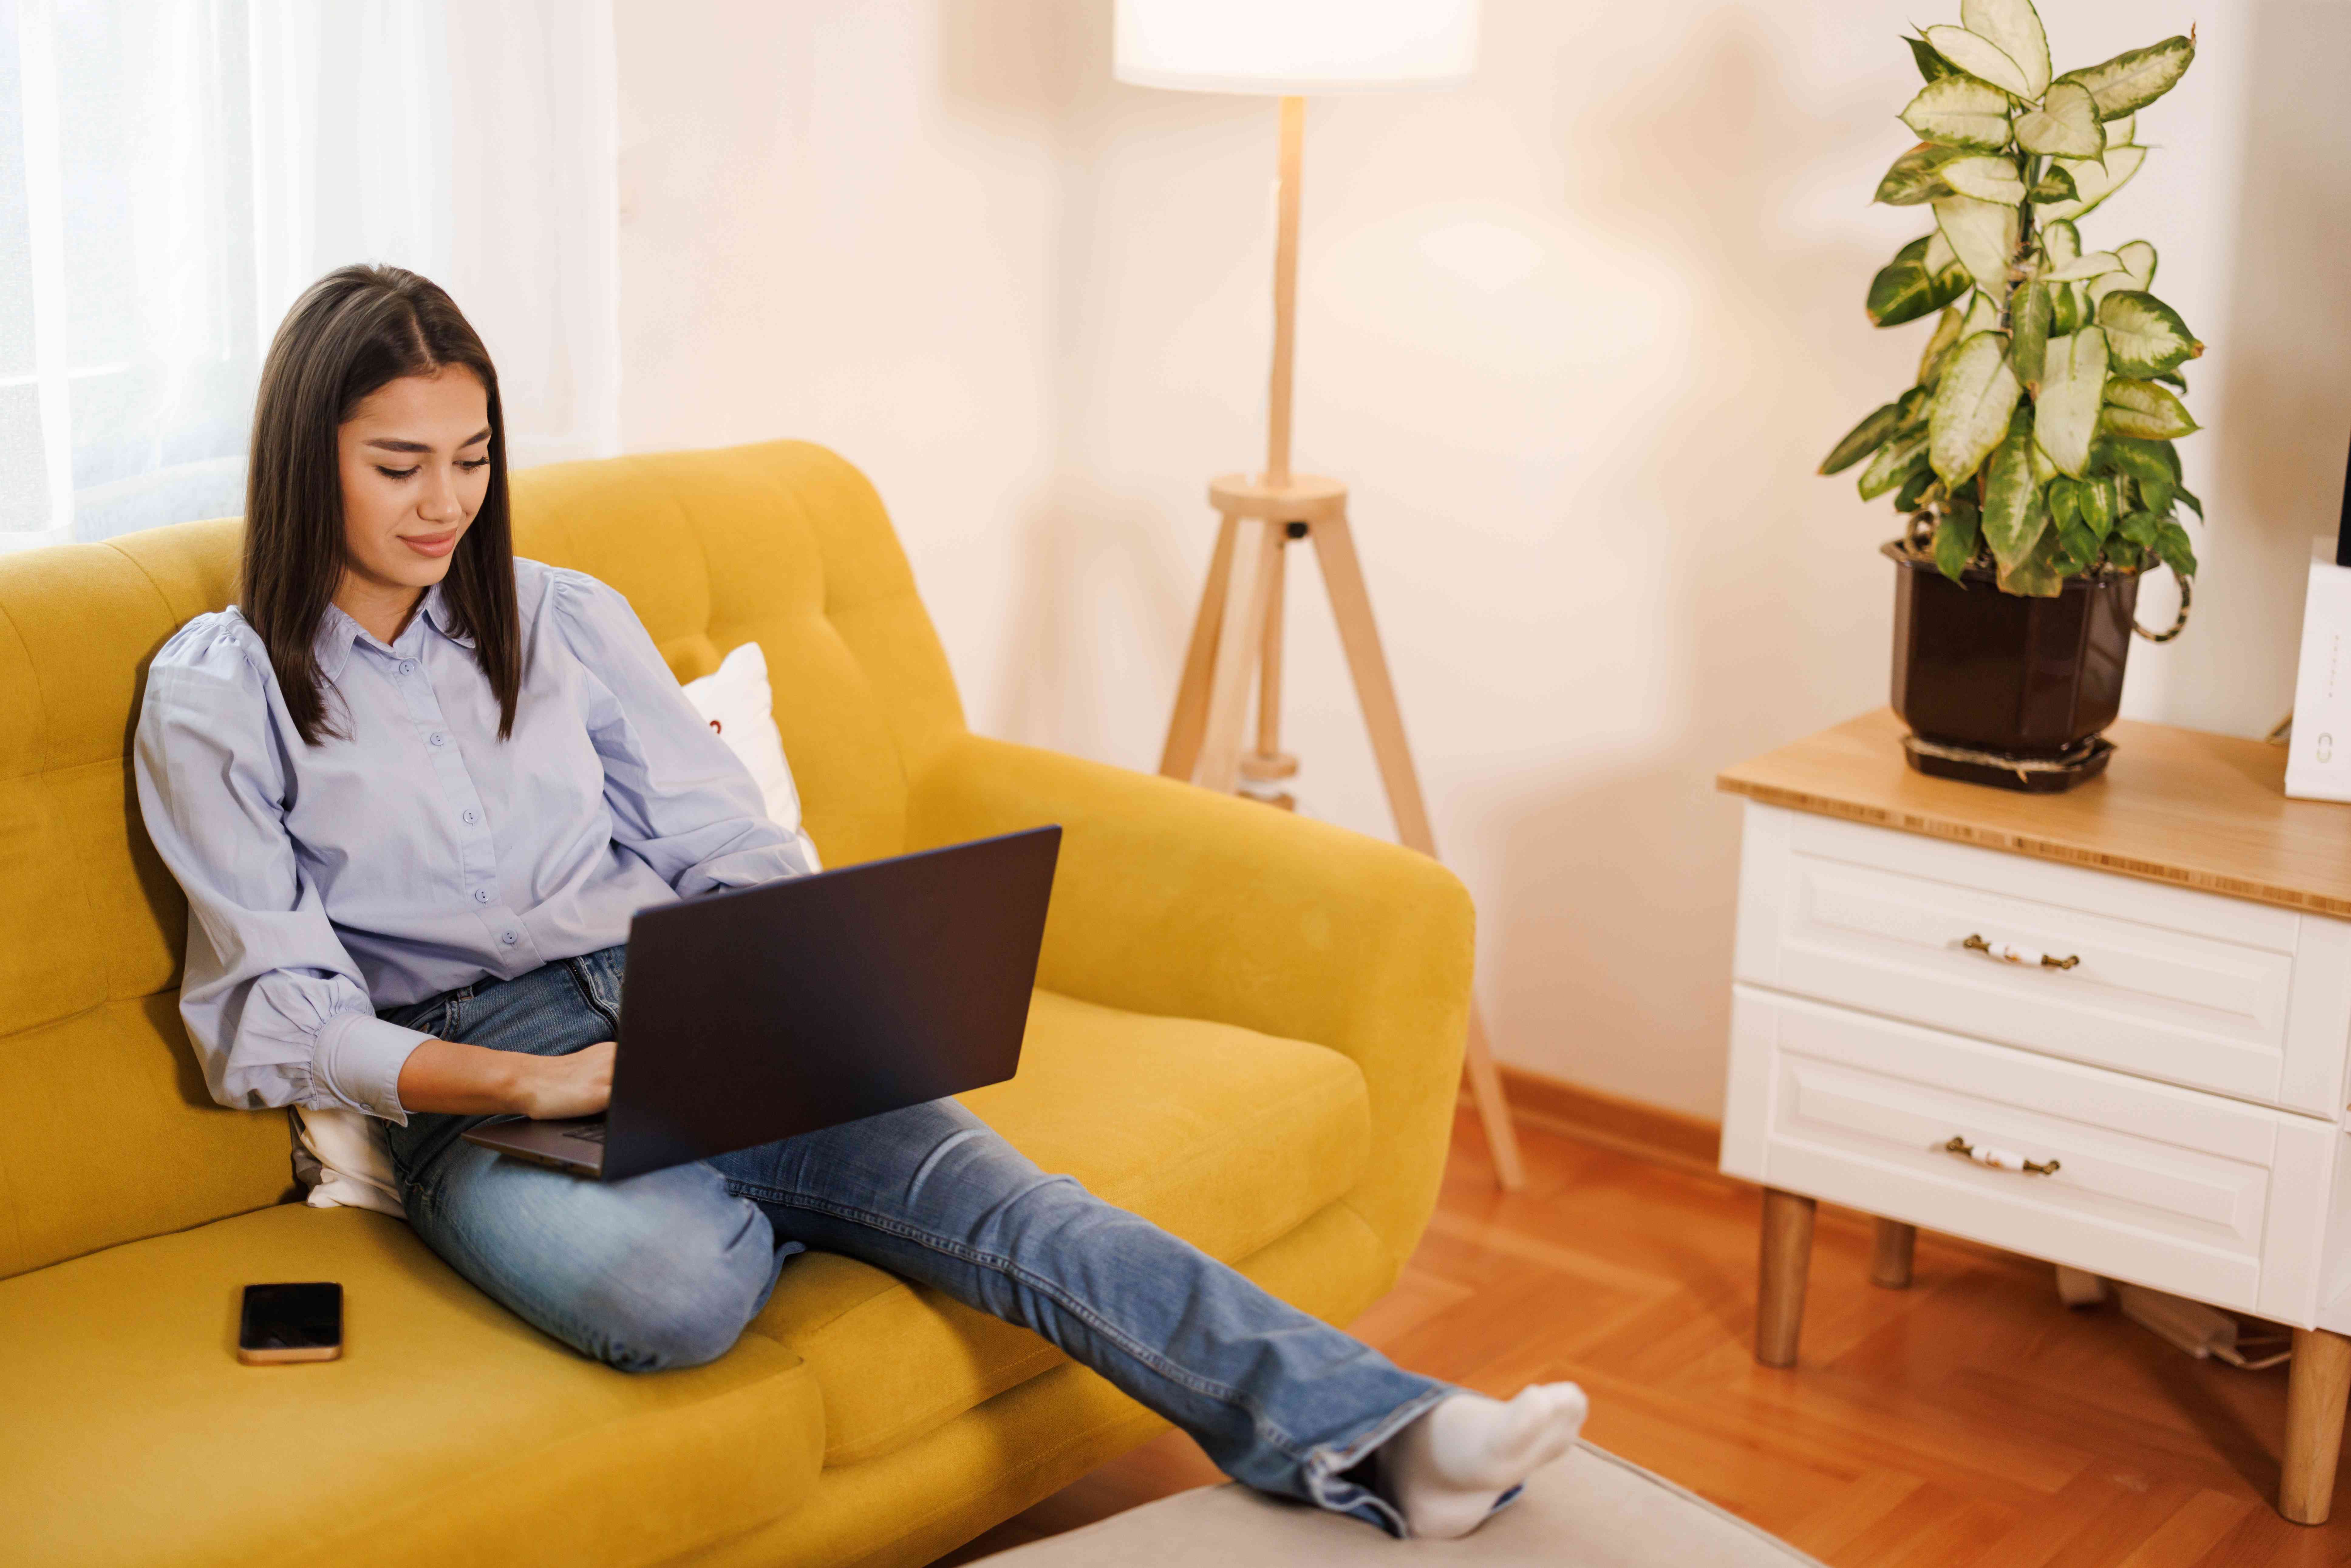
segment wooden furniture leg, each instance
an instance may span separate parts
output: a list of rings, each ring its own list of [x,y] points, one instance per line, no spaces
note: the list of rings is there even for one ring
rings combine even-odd
[[[1796,1364],[1816,1210],[1815,1199],[1770,1187],[1764,1189],[1761,1245],[1755,1356],[1761,1364],[1789,1368]]]
[[[1161,775],[1189,781],[1196,766],[1206,725],[1211,682],[1222,625],[1238,518],[1228,511],[1222,518],[1186,653],[1181,681],[1159,768]]]
[[[1280,543],[1279,523],[1258,517],[1238,518],[1228,578],[1228,599],[1216,646],[1198,761],[1193,778],[1202,788],[1230,794],[1237,784],[1250,690],[1262,651],[1267,600]]]
[[[2351,1339],[2325,1330],[2294,1330],[2278,1511],[2292,1522],[2312,1525],[2324,1524],[2329,1518],[2346,1416],[2346,1395],[2351,1395]]]
[[[1879,1287],[1895,1290],[1907,1289],[1912,1284],[1915,1243],[1917,1234],[1916,1226],[1879,1218],[1875,1220],[1875,1241],[1871,1274],[1872,1282]]]

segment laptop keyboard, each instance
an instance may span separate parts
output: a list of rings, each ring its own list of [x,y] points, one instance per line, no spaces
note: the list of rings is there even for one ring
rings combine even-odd
[[[574,1140],[599,1145],[606,1143],[606,1124],[595,1124],[588,1126],[566,1130],[564,1136]]]

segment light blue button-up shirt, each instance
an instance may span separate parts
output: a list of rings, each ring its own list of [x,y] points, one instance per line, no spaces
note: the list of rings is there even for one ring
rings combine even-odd
[[[138,796],[150,836],[189,898],[182,1014],[214,1099],[230,1107],[345,1107],[404,1123],[396,1081],[408,1054],[428,1036],[379,1019],[376,1010],[625,941],[635,911],[720,888],[750,885],[810,871],[799,836],[768,821],[751,775],[698,716],[624,598],[586,573],[516,560],[523,676],[511,738],[498,739],[499,707],[467,637],[455,632],[437,585],[389,646],[329,605],[315,635],[329,721],[343,734],[311,747],[296,732],[261,639],[235,606],[191,620],[153,658],[133,749]]]

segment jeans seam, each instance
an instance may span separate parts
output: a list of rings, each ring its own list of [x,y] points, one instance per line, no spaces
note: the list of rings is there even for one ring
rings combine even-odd
[[[577,957],[562,959],[559,963],[584,1003],[598,1014],[613,1031],[616,1038],[618,1030],[618,1017],[598,998],[581,973],[581,960]]]
[[[1133,1359],[1194,1393],[1216,1398],[1249,1414],[1253,1428],[1292,1460],[1305,1460],[1311,1449],[1275,1425],[1238,1390],[1196,1375],[1168,1362],[1096,1314],[1089,1305],[1008,1258],[939,1238],[886,1216],[744,1182],[727,1184],[778,1207],[807,1208],[861,1223],[964,1261],[995,1269],[1043,1295],[1098,1333]]]

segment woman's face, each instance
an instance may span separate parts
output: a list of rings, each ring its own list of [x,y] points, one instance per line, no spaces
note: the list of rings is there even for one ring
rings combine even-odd
[[[491,438],[486,389],[471,370],[453,365],[433,374],[395,379],[362,400],[339,431],[340,476],[344,508],[347,573],[380,589],[423,589],[444,578],[455,549],[482,504],[489,482]]]

